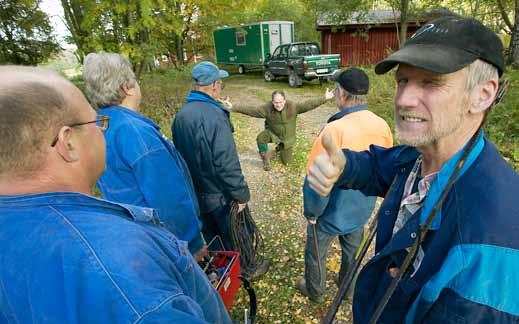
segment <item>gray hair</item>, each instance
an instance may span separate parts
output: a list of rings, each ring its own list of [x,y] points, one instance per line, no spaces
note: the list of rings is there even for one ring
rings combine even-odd
[[[468,91],[473,90],[476,86],[485,81],[493,79],[499,79],[498,71],[495,66],[482,60],[478,59],[466,67],[467,75],[467,82],[466,86]]]
[[[98,53],[91,53],[86,56],[84,60],[83,77],[85,81],[85,92],[88,99],[94,108],[97,109],[112,105],[120,104],[126,95],[122,88],[125,84],[130,88],[134,87],[137,81],[130,62],[120,54],[112,53],[100,52]]]
[[[367,95],[356,94],[352,94],[350,93],[346,90],[338,83],[336,83],[338,87],[340,87],[343,92],[344,90],[344,92],[349,100],[357,102],[359,104],[366,104],[367,102]]]
[[[31,174],[38,171],[43,167],[47,152],[52,140],[61,126],[74,121],[73,119],[75,111],[67,102],[64,96],[63,84],[58,86],[55,84],[64,83],[71,87],[70,83],[55,73],[41,68],[10,66],[0,67],[0,78],[4,80],[9,78],[13,82],[3,82],[0,86],[0,174],[14,176]]]

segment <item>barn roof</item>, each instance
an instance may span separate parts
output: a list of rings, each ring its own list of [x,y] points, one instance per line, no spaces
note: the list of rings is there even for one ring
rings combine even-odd
[[[354,12],[348,17],[346,19],[337,17],[337,15],[331,14],[321,14],[318,18],[317,24],[318,28],[333,26],[346,26],[369,25],[392,24],[399,21],[400,17],[400,11],[389,9],[376,9],[378,10],[360,11]],[[409,21],[419,24],[432,19],[443,16],[453,15],[453,12],[445,8],[440,8],[436,9],[432,9],[418,15],[412,15],[409,17]]]

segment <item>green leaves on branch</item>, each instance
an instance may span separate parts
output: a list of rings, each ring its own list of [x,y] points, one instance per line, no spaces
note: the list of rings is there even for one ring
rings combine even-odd
[[[47,16],[44,12],[39,9],[39,1],[33,0],[0,0],[0,63],[5,64],[5,63],[26,65],[34,65],[46,61],[51,55],[60,49],[52,33],[52,29]]]

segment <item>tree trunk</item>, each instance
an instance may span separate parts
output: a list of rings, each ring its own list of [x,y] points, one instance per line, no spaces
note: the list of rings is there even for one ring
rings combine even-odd
[[[176,44],[175,44],[177,60],[178,65],[184,65],[184,49],[182,37],[178,36],[176,38]]]
[[[401,0],[400,17],[400,21],[399,42],[399,47],[401,48],[405,42],[407,38],[408,20],[408,14],[409,0]]]
[[[512,30],[509,47],[509,54],[507,59],[507,63],[515,67],[519,67],[519,0],[515,0],[515,9],[514,7],[515,12],[514,17],[515,15],[515,21]]]

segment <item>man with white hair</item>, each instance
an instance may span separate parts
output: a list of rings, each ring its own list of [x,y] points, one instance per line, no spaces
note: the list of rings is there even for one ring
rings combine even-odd
[[[91,190],[105,168],[105,143],[103,133],[109,126],[109,118],[95,112],[78,89],[68,81],[54,73],[38,68],[3,66],[0,70],[0,79],[9,81],[0,84],[0,323],[230,323],[230,319],[218,294],[187,250],[187,245],[161,226],[153,209],[111,202],[93,197]]]
[[[188,164],[194,183],[201,211],[202,232],[206,240],[210,240],[216,236],[220,237],[225,249],[232,250],[238,248],[233,245],[231,235],[231,205],[236,204],[238,212],[243,210],[250,198],[250,192],[242,171],[233,135],[234,129],[230,119],[230,113],[218,100],[224,86],[223,79],[230,75],[224,70],[220,70],[214,63],[207,61],[202,61],[193,67],[191,74],[193,82],[193,90],[187,95],[186,103],[175,116],[172,126],[173,141]],[[256,270],[254,274],[246,274],[252,279],[263,275],[268,269],[269,262],[265,260],[260,264],[255,266]]]
[[[107,165],[106,170],[99,179],[97,184],[104,198],[117,202],[157,209],[159,219],[164,223],[165,227],[179,238],[188,242],[190,252],[199,260],[207,251],[201,232],[201,223],[198,218],[199,208],[189,171],[183,159],[171,141],[163,135],[160,128],[155,122],[139,113],[141,100],[141,91],[129,61],[120,54],[102,52],[89,54],[85,57],[83,74],[85,82],[85,92],[91,104],[102,114],[111,118],[111,127],[105,133],[107,145]]]
[[[503,46],[496,34],[476,20],[456,17],[444,17],[424,25],[397,51],[375,66],[375,73],[382,74],[396,67],[395,121],[397,137],[403,145],[388,149],[377,147],[358,153],[338,149],[329,138],[322,138],[327,152],[318,156],[309,171],[308,180],[312,188],[322,195],[327,195],[333,187],[358,189],[368,195],[386,197],[378,212],[375,255],[360,272],[355,288],[353,311],[355,323],[517,323],[519,319],[517,266],[519,262],[519,207],[517,200],[519,177],[498,152],[497,148],[484,136],[482,129],[487,114],[498,94],[499,78],[504,72]]]

